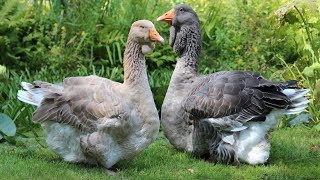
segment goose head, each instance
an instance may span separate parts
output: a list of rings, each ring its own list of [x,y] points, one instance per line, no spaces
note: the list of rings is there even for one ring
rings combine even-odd
[[[171,10],[165,13],[161,16],[157,18],[157,21],[163,21],[169,24],[170,26],[170,37],[169,44],[173,47],[175,51],[179,52],[185,48],[182,44],[186,45],[188,43],[179,43],[179,42],[175,44],[175,41],[177,41],[177,34],[185,33],[189,33],[191,28],[195,30],[191,30],[201,36],[199,24],[199,19],[195,11],[189,6],[185,4],[180,4],[175,6]],[[183,30],[184,28],[184,32],[182,32]],[[200,39],[201,37],[197,38]]]
[[[159,42],[164,43],[164,40],[160,35],[155,28],[154,24],[150,21],[146,20],[139,20],[135,22],[132,25],[130,30],[128,39],[137,43],[141,45],[142,51],[143,54],[151,52],[154,48],[155,46],[155,42]]]
[[[173,6],[175,7],[161,16],[157,18],[157,21],[162,21],[166,22],[170,25],[177,27],[185,25],[192,25],[199,24],[199,20],[197,15],[195,11],[189,6],[185,4],[180,4],[175,6]]]

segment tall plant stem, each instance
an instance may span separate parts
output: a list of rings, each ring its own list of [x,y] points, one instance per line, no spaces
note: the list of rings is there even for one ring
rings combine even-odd
[[[310,42],[312,49],[315,50],[315,47],[312,37],[310,30],[305,18],[304,17],[300,10],[295,6],[294,7],[297,11],[302,20],[307,33],[308,38]],[[318,52],[316,51],[314,51],[315,55],[315,57],[319,57]],[[314,57],[312,57],[313,62],[311,63],[315,63]]]

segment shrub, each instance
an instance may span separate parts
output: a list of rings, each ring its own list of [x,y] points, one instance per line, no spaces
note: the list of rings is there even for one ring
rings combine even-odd
[[[54,70],[55,69],[67,68],[74,71],[82,65],[87,66],[92,64],[100,66],[102,64],[109,67],[122,67],[122,56],[128,32],[130,27],[133,22],[139,19],[149,19],[155,22],[156,16],[164,11],[166,2],[160,1],[136,1],[132,0],[124,1],[115,0],[109,1],[110,0],[69,1],[65,0],[47,1],[36,1],[29,3],[18,0],[11,1],[7,0],[1,7],[0,18],[5,20],[0,25],[0,53],[6,55],[1,57],[1,61],[10,69],[25,69],[26,67],[32,71],[38,70],[42,67],[47,66]],[[173,53],[168,45],[161,45],[165,48],[148,56],[150,68],[154,69],[169,62],[170,67],[174,59]],[[161,32],[164,28],[161,26],[157,29]],[[164,31],[168,34],[167,29]]]
[[[320,55],[319,57],[320,49],[320,9],[320,2],[311,0],[303,1],[295,0],[278,9],[277,14],[280,23],[278,32],[287,43],[292,45],[291,47],[296,58],[294,61],[286,61],[285,56],[279,55],[277,59],[281,60],[285,66],[284,70],[281,70],[285,79],[296,79],[300,81],[300,86],[301,86],[311,89],[310,97],[310,101],[308,110],[312,117],[312,124],[319,124],[315,127],[320,131],[320,100],[319,102],[320,94]]]

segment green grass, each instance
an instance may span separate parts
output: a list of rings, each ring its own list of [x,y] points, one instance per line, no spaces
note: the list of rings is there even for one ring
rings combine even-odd
[[[250,166],[242,163],[239,167],[227,166],[219,164],[215,165],[196,158],[187,153],[175,151],[161,133],[159,138],[141,154],[132,160],[119,162],[116,166],[118,170],[117,174],[114,178],[106,175],[102,168],[97,166],[90,166],[82,164],[72,164],[64,162],[57,157],[53,152],[46,148],[42,148],[31,139],[28,138],[27,147],[20,147],[14,146],[4,143],[0,144],[0,169],[1,179],[109,179],[207,179],[315,179],[320,178],[320,133],[303,127],[297,127],[293,128],[285,128],[274,131],[271,136],[272,146],[270,161],[269,165],[263,166]]]

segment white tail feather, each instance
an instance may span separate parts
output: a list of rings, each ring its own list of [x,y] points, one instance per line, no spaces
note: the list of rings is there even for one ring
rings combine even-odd
[[[286,90],[281,91],[288,96],[292,103],[287,109],[285,113],[286,114],[296,114],[300,113],[305,110],[304,109],[308,107],[309,100],[305,97],[304,96],[311,90],[307,89],[284,89]]]
[[[21,82],[21,84],[20,84],[23,88],[23,89],[28,91],[33,88],[33,85],[29,83],[25,82]]]
[[[309,106],[306,105],[302,106],[291,109],[286,110],[286,113],[284,114],[296,114],[300,113],[304,111],[304,109],[308,107]]]
[[[292,105],[290,106],[293,107],[297,107],[305,105],[309,103],[309,100],[303,97],[302,98],[296,99]]]
[[[293,101],[306,95],[310,90],[308,89],[286,89],[282,91],[283,93],[289,97],[291,101]]]
[[[21,90],[19,90],[17,94],[19,100],[26,103],[37,106],[40,105],[32,100],[32,96],[29,92]]]
[[[46,91],[42,89],[38,88],[34,88],[34,87],[32,84],[24,82],[21,82],[21,86],[22,86],[24,90],[19,90],[17,94],[18,99],[23,102],[33,105],[38,106],[40,106],[41,102],[43,98],[46,93]]]

